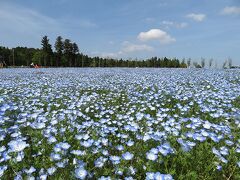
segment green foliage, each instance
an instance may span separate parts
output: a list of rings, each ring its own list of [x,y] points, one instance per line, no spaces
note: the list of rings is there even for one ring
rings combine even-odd
[[[47,66],[52,65],[51,58],[52,58],[52,54],[53,52],[52,51],[51,44],[49,44],[49,40],[47,36],[44,36],[42,39],[41,43],[42,47],[42,51],[44,62],[44,66]]]
[[[14,54],[13,53],[13,49],[9,49],[4,47],[0,47],[0,55],[5,61],[8,66],[13,66],[13,55],[14,57],[16,67],[17,66],[29,66],[32,62],[41,66],[52,66],[56,67],[60,66],[69,67],[145,67],[168,68],[184,68],[189,67],[189,61],[186,63],[184,58],[181,62],[178,58],[169,58],[165,57],[163,58],[153,57],[149,59],[144,60],[134,59],[126,59],[128,60],[110,58],[104,57],[106,58],[95,56],[97,57],[90,57],[81,53],[77,44],[69,39],[64,39],[60,36],[57,37],[54,44],[55,52],[53,52],[52,47],[47,36],[44,36],[41,41],[42,48],[38,49],[23,47],[18,47],[14,48]]]
[[[43,64],[41,63],[43,58],[43,54],[42,51],[38,51],[36,52],[35,52],[33,56],[32,61],[34,64]]]
[[[61,60],[64,48],[64,45],[62,41],[62,37],[60,36],[58,36],[55,43],[55,47],[54,45],[56,51],[55,56],[56,54],[56,66],[57,66],[61,65]]]

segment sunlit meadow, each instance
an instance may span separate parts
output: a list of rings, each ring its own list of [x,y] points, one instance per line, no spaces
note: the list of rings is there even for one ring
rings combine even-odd
[[[144,179],[153,180],[163,179],[167,180],[176,179],[240,179],[240,70],[152,69],[129,69],[119,68],[105,69],[54,68],[50,69],[0,69],[0,179],[127,179]]]

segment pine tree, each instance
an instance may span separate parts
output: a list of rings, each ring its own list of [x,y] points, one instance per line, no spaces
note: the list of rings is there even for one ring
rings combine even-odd
[[[187,63],[188,69],[191,65],[191,58],[190,58],[187,60]]]
[[[64,55],[66,59],[67,62],[65,62],[69,64],[67,65],[71,67],[72,65],[72,44],[70,40],[69,39],[65,39],[64,44]]]
[[[203,58],[201,58],[201,67],[204,68],[205,66],[205,59]]]
[[[51,62],[52,51],[51,44],[49,44],[49,40],[47,36],[44,36],[42,39],[41,43],[42,47],[43,56],[44,62],[44,66],[50,65],[51,64],[50,60]]]
[[[56,57],[57,55],[56,62],[56,66],[58,66],[62,64],[61,62],[63,53],[63,48],[64,48],[63,44],[64,46],[62,39],[61,35],[60,37],[59,35],[57,38],[54,46],[56,51]]]
[[[209,68],[211,68],[213,63],[213,59],[211,58],[209,61]]]
[[[72,46],[72,52],[74,65],[76,68],[77,64],[77,56],[79,52],[79,49],[77,44],[75,43],[73,43]]]

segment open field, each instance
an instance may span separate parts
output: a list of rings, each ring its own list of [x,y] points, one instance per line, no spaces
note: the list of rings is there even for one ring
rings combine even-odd
[[[47,179],[137,179],[240,179],[240,70],[152,69],[97,68],[93,69],[66,68],[50,69],[0,69],[0,179],[7,179]]]

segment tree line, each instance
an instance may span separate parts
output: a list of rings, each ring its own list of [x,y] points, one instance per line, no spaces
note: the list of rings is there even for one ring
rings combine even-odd
[[[78,45],[74,42],[69,39],[64,39],[60,36],[57,37],[53,47],[49,42],[49,38],[46,36],[44,36],[41,41],[41,48],[31,48],[23,47],[9,48],[0,46],[0,62],[6,66],[30,66],[31,63],[38,64],[39,66],[50,67],[155,67],[164,68],[162,67],[171,68],[186,68],[192,66],[198,68],[203,68],[206,66],[205,59],[202,59],[200,64],[196,62],[192,62],[191,58],[180,60],[176,58],[172,58],[162,57],[164,58],[153,57],[145,60],[133,59],[127,59],[127,60],[112,58],[105,58],[97,56],[95,57],[91,57],[80,52]],[[209,59],[209,67],[213,67],[213,59]],[[225,62],[224,67],[227,67],[227,62]]]

